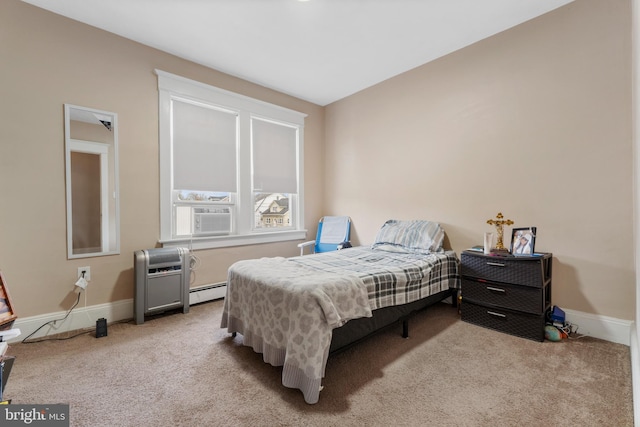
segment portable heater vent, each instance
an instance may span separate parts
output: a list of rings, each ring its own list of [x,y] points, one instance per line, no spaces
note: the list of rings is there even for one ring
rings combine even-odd
[[[134,302],[135,308],[134,315],[136,324],[144,324],[144,315],[182,308],[184,314],[189,312],[189,285],[191,256],[189,250],[185,248],[153,248],[134,252],[134,262],[135,288]]]

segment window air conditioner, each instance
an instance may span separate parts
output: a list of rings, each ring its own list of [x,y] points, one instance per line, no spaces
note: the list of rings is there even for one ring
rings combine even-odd
[[[230,208],[212,207],[193,207],[193,236],[210,235],[228,235],[231,231],[231,213]]]

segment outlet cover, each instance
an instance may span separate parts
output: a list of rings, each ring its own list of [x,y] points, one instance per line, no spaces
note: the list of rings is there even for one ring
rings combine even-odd
[[[78,272],[77,276],[78,278],[82,277],[82,273],[85,272],[84,277],[86,281],[90,281],[91,279],[91,274],[90,267],[88,266],[86,267],[78,267]]]

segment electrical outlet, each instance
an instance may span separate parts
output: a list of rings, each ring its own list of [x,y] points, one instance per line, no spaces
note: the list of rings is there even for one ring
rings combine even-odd
[[[86,281],[90,281],[91,279],[91,274],[90,267],[88,266],[84,267],[78,267],[78,276],[76,277],[80,278],[83,277],[83,271],[84,273],[84,278]]]

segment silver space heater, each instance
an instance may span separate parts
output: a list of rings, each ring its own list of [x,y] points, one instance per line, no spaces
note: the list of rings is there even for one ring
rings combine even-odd
[[[136,324],[143,324],[145,316],[182,308],[183,313],[188,313],[189,309],[190,254],[187,248],[157,248],[137,251],[134,254],[135,294],[134,301],[135,311],[134,316]]]

